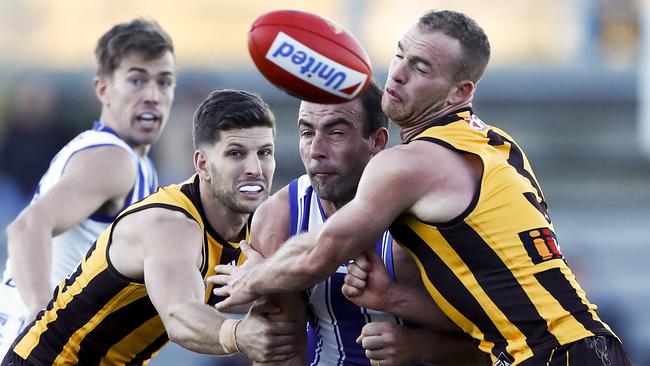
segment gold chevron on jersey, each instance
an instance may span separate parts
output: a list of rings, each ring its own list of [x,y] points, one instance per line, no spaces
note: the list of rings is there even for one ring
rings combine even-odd
[[[538,353],[594,335],[612,335],[610,328],[599,319],[595,311],[596,307],[589,302],[564,260],[547,208],[544,196],[526,157],[511,137],[504,132],[484,123],[467,108],[434,121],[431,126],[410,141],[426,141],[479,158],[483,166],[483,173],[470,205],[462,214],[447,223],[425,223],[405,214],[391,225],[390,232],[415,260],[427,290],[447,316],[479,342],[479,348],[491,355],[493,362],[508,362],[516,364]]]
[[[74,273],[58,285],[48,306],[14,343],[14,353],[37,364],[96,365],[145,365],[168,340],[164,326],[149,298],[144,282],[128,278],[120,274],[111,264],[107,257],[114,226],[123,218],[133,213],[152,208],[164,208],[181,212],[198,223],[204,233],[201,270],[204,280],[215,274],[214,267],[219,264],[241,263],[243,259],[238,243],[231,243],[223,239],[208,223],[200,200],[198,175],[183,183],[160,188],[157,192],[141,201],[130,206],[120,214],[113,224],[102,233]],[[208,285],[205,292],[205,303],[215,304],[221,299],[212,294],[212,285]],[[248,239],[249,228],[247,223],[242,233],[242,239]]]

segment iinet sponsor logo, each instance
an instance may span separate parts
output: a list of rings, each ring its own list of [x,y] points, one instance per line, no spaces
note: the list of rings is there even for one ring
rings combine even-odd
[[[265,57],[278,66],[295,76],[323,90],[346,99],[353,99],[359,92],[367,79],[367,75],[351,69],[332,60],[318,53],[284,33],[279,32]]]

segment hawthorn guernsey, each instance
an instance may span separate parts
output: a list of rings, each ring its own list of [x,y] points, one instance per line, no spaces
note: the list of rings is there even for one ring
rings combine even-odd
[[[339,103],[352,100],[363,92],[370,82],[372,71],[366,51],[355,38],[338,24],[314,14],[293,10],[278,10],[260,16],[253,24],[249,33],[248,42],[249,51],[253,60],[260,71],[270,82],[289,93],[301,99],[317,103]]]

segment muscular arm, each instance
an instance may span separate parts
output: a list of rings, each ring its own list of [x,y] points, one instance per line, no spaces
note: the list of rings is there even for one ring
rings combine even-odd
[[[52,248],[51,241],[53,237],[69,229],[88,217],[108,201],[125,197],[131,189],[136,176],[136,169],[132,157],[125,151],[120,148],[111,146],[94,148],[79,152],[71,158],[59,182],[36,201],[26,207],[14,221],[7,227],[8,247],[12,276],[19,291],[32,317],[47,304],[52,295],[50,279]]]
[[[384,151],[372,159],[366,168],[361,179],[356,197],[328,219],[321,230],[315,230],[290,238],[275,254],[253,267],[238,269],[219,291],[224,295],[231,295],[220,304],[221,308],[247,301],[258,296],[290,291],[302,290],[324,279],[338,268],[339,264],[358,255],[366,249],[371,247],[392,221],[407,205],[398,203],[397,190],[385,189],[395,181],[375,182],[378,168],[373,163],[387,152]],[[223,268],[224,273],[232,271],[227,268]],[[400,169],[397,164],[394,169]],[[249,258],[256,256],[248,254]],[[365,188],[365,194],[361,194]]]
[[[150,209],[128,216],[116,226],[110,251],[110,260],[119,272],[131,278],[141,278],[145,280],[148,294],[164,324],[170,340],[198,353],[222,354],[226,353],[219,342],[219,330],[225,318],[217,311],[204,303],[205,289],[197,264],[201,254],[202,232],[198,224],[181,213],[163,209]],[[154,230],[141,228],[157,228]]]
[[[204,303],[205,297],[205,286],[199,268],[199,264],[203,239],[203,233],[198,224],[181,213],[164,209],[153,208],[129,215],[116,226],[110,251],[111,262],[119,272],[131,278],[143,278],[151,301],[161,318],[170,340],[190,350],[201,353],[222,355],[231,353],[222,345],[220,330],[226,318],[213,307]],[[276,311],[273,306],[259,305],[252,308],[232,334],[240,350],[254,360],[267,361],[282,360],[293,354],[295,338],[294,324],[268,321],[265,316]]]
[[[288,187],[284,188],[271,197],[258,208],[254,215],[251,228],[250,243],[251,247],[259,252],[265,257],[271,256],[287,240],[290,221]],[[295,356],[286,361],[275,363],[273,365],[292,365],[301,366],[306,364],[306,303],[299,292],[287,292],[268,296],[269,301],[281,308],[281,312],[270,317],[274,321],[284,321],[295,322],[298,336],[297,352]]]
[[[374,157],[364,171],[355,198],[328,219],[321,231],[299,235],[292,238],[275,254],[255,267],[254,272],[245,267],[232,275],[226,286],[220,289],[220,294],[231,296],[220,304],[221,308],[248,301],[262,295],[291,290],[303,289],[320,281],[336,270],[338,264],[355,257],[370,247],[386,228],[401,214],[408,213],[428,222],[445,222],[455,217],[465,209],[471,200],[476,181],[460,155],[448,149],[426,142],[414,143],[385,150]],[[221,268],[227,273],[231,273],[231,269]]]

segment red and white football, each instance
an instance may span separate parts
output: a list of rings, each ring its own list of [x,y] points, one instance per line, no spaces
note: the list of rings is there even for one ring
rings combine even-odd
[[[248,35],[248,48],[255,65],[270,82],[295,97],[315,103],[330,104],[346,102],[362,94],[371,81],[372,71],[368,55],[357,39],[342,27],[333,21],[311,13],[297,10],[277,10],[265,14],[256,19]]]

